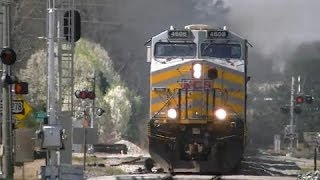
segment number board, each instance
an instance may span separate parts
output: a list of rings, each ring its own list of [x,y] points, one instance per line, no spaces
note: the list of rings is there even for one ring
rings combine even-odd
[[[176,39],[183,38],[181,39],[186,38],[190,38],[190,31],[182,30],[172,30],[168,31],[168,37],[170,38],[174,38]]]
[[[15,114],[23,114],[24,112],[24,104],[23,100],[13,100],[12,103],[12,113]]]
[[[207,31],[207,38],[227,38],[228,36],[228,32],[226,31]]]

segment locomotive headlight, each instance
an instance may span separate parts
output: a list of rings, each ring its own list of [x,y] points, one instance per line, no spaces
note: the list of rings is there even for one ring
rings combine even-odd
[[[226,118],[227,114],[227,113],[224,109],[220,108],[221,109],[217,109],[215,112],[215,116],[220,120],[224,120]]]
[[[167,116],[171,119],[176,119],[177,117],[177,111],[174,109],[169,109],[167,112]]]
[[[193,77],[197,79],[199,79],[201,77],[202,71],[202,65],[197,63],[198,64],[194,64],[193,67]]]

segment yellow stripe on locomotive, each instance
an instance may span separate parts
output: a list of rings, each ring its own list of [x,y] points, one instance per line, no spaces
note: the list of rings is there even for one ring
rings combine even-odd
[[[197,115],[199,120],[205,120],[205,122],[198,121],[198,123],[204,123],[207,121],[212,121],[211,114],[214,109],[213,104],[218,107],[223,107],[230,109],[230,112],[244,115],[244,102],[245,92],[243,87],[244,85],[244,79],[243,74],[228,71],[214,66],[214,64],[206,63],[190,63],[166,68],[166,69],[159,72],[152,73],[150,78],[151,86],[151,115],[161,115],[162,119],[166,121],[170,119],[166,115],[170,109],[175,109],[179,115],[177,118],[177,123],[188,122],[188,120],[194,120]],[[201,68],[198,73],[202,76],[207,77],[207,78],[198,79],[193,77],[198,72],[194,72],[193,66],[197,67],[198,64]],[[216,75],[215,79],[209,79],[208,77],[211,71],[215,71]],[[180,93],[180,97],[178,97],[178,93],[179,89],[185,90]],[[214,96],[212,90],[216,91]]]

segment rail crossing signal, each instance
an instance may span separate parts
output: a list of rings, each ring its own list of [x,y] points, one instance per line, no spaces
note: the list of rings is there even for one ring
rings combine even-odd
[[[301,96],[297,96],[296,99],[296,104],[301,104],[305,101],[304,100],[303,96],[299,95]]]
[[[79,90],[75,91],[75,96],[76,98],[85,99],[89,99],[94,100],[96,96],[94,91],[82,90]]]
[[[306,103],[308,104],[312,104],[314,100],[314,97],[310,95],[306,95],[305,98]]]
[[[0,54],[0,57],[3,64],[8,65],[13,65],[16,61],[16,54],[14,50],[10,48],[6,48],[2,49],[2,50]]]

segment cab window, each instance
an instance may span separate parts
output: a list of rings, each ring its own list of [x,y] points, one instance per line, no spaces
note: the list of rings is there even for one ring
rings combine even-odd
[[[174,56],[183,57],[195,57],[196,55],[196,44],[194,43],[164,43],[160,42],[162,43],[157,43],[155,46],[154,56],[157,57],[170,57]]]
[[[201,57],[208,57],[223,58],[236,59],[240,59],[241,57],[241,48],[240,44],[230,44],[212,43],[202,43],[201,46]]]

